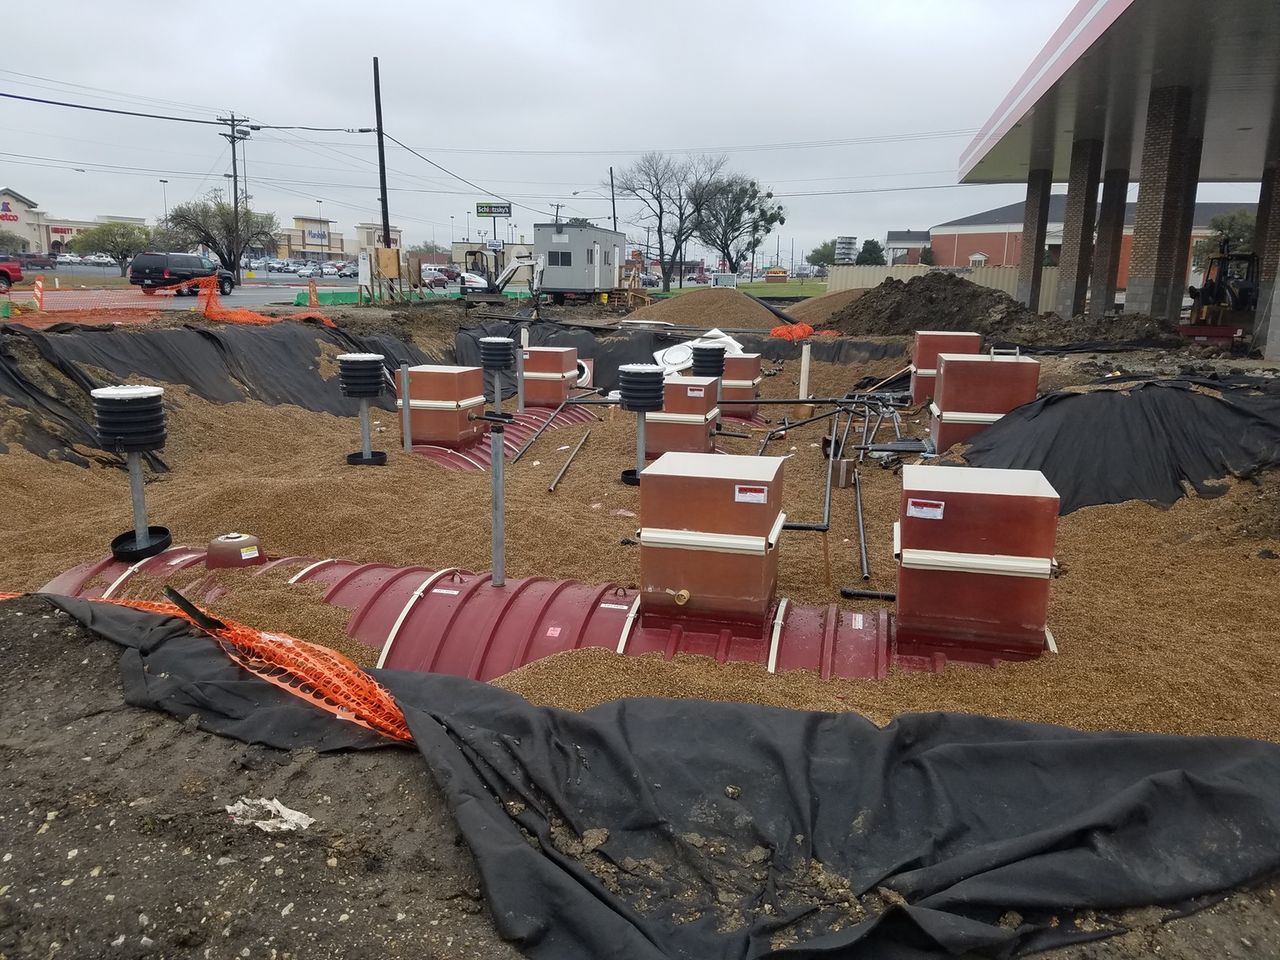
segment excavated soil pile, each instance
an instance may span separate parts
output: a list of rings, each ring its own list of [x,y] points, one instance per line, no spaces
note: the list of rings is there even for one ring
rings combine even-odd
[[[768,330],[783,323],[773,313],[749,297],[735,290],[724,288],[709,288],[658,301],[634,312],[625,319],[658,321],[683,326],[731,328]]]
[[[787,308],[785,312],[792,316],[796,322],[808,324],[814,328],[828,325],[837,314],[867,293],[868,287],[840,291],[806,299]]]
[[[890,277],[832,315],[828,326],[850,335],[887,334],[909,335],[918,330],[958,330],[979,332],[994,342],[1005,341],[1028,345],[1077,343],[1091,341],[1176,341],[1176,328],[1166,321],[1138,313],[1100,320],[1080,316],[1065,320],[1052,313],[1039,316],[1003,292],[974,283],[956,275],[938,271],[911,278],[905,282]]]

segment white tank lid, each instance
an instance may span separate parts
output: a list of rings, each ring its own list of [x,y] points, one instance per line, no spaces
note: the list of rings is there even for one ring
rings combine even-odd
[[[512,338],[508,337],[493,336],[481,337],[479,342],[507,344],[511,344],[514,342]]]
[[[163,395],[164,391],[162,387],[146,385],[120,385],[97,388],[91,391],[91,397],[99,399],[130,400],[159,397]]]
[[[384,356],[380,354],[366,353],[349,353],[336,356],[338,361],[383,361]]]
[[[630,373],[664,373],[666,369],[662,366],[654,364],[635,363],[633,364],[626,364],[618,366],[618,370]]]

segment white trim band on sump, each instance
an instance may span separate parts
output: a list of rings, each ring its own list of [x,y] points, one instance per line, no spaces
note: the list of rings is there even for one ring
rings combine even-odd
[[[1052,576],[1052,558],[979,554],[911,548],[901,549],[901,565],[906,568],[915,569],[1048,579]]]
[[[659,528],[642,528],[639,532],[640,546],[660,548],[703,550],[715,552],[755,555],[763,555],[775,545],[785,522],[786,513],[779,513],[768,537]]]
[[[483,394],[462,400],[442,400],[410,399],[410,409],[437,410],[456,411],[485,405],[486,399]],[[396,400],[396,409],[403,409],[403,402],[400,398]]]
[[[753,380],[732,380],[728,379],[722,380],[722,386],[726,388],[743,389],[753,388],[759,386],[762,381],[763,377],[758,377]]]
[[[576,369],[569,372],[554,373],[546,372],[532,372],[525,370],[522,375],[524,379],[529,380],[557,381],[572,380],[577,380],[580,375],[580,371]]]
[[[705,414],[687,413],[679,413],[660,411],[649,412],[645,414],[646,421],[650,423],[703,424],[710,423],[720,417],[720,411],[718,406]]]

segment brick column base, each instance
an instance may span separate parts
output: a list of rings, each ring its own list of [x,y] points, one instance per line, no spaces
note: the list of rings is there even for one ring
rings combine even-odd
[[[1052,171],[1044,169],[1029,171],[1022,233],[1021,250],[1016,299],[1033,310],[1038,310],[1047,228],[1050,190],[1052,183]]]
[[[1098,140],[1081,140],[1073,143],[1059,267],[1056,312],[1066,320],[1084,311],[1093,254],[1093,238],[1103,143]]]

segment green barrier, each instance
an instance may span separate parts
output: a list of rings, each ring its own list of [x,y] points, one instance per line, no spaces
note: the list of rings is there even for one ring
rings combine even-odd
[[[362,297],[357,290],[318,290],[317,299],[320,305],[352,305],[363,303],[377,302],[381,299],[375,295],[372,300],[367,296]],[[461,299],[459,294],[446,294],[424,295],[410,291],[400,302],[436,302]],[[527,290],[520,291],[504,291],[503,295],[508,299],[518,300],[531,298]],[[309,304],[309,294],[305,291],[296,293],[294,305],[304,307]]]
[[[9,301],[0,301],[0,319],[8,319],[11,315],[11,306]]]

